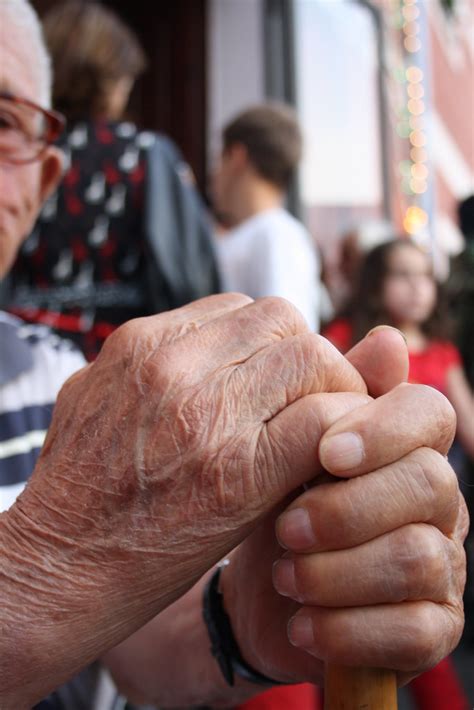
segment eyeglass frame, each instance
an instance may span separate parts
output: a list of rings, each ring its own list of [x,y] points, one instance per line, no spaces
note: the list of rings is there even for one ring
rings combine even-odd
[[[26,160],[22,160],[8,159],[8,163],[14,165],[23,165],[28,164],[40,159],[45,150],[57,140],[63,131],[66,125],[66,118],[59,112],[50,109],[46,109],[33,102],[28,99],[14,95],[9,92],[4,92],[0,91],[0,100],[4,99],[18,105],[22,105],[39,112],[43,115],[47,128],[45,136],[40,139],[44,144],[35,156]]]

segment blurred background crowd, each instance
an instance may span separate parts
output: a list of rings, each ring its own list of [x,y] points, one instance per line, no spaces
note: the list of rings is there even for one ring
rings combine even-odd
[[[410,381],[435,387],[449,398],[458,416],[458,432],[451,456],[471,512],[474,493],[474,156],[474,0],[161,0],[153,3],[137,1],[32,0],[42,19],[54,69],[53,108],[66,116],[67,126],[58,142],[66,156],[65,175],[59,190],[46,204],[35,228],[25,244],[2,295],[8,309],[26,320],[44,324],[76,342],[88,358],[93,360],[107,336],[124,320],[165,310],[220,290],[240,290],[254,297],[279,294],[296,304],[311,325],[344,352],[373,327],[386,322],[404,331],[410,354]],[[400,698],[401,707],[452,710],[473,706],[474,617],[473,536],[468,541],[469,576],[466,594],[467,623],[464,638],[455,656],[418,680]],[[286,698],[283,707],[299,707]],[[280,708],[276,698],[267,707]]]

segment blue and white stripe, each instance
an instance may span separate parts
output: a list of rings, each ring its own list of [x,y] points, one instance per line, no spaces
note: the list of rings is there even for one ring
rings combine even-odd
[[[31,326],[0,311],[0,511],[8,509],[25,485],[32,472],[50,423],[55,399],[59,390],[66,379],[84,365],[84,357],[68,342],[60,339],[43,326]]]

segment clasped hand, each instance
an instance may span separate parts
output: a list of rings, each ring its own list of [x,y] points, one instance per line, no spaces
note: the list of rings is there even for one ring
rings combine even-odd
[[[465,573],[462,543],[467,530],[467,516],[454,473],[444,458],[454,434],[454,413],[444,397],[430,388],[399,384],[407,374],[406,348],[399,333],[391,329],[373,332],[345,358],[324,339],[311,333],[295,308],[278,298],[252,302],[247,297],[229,294],[205,299],[178,310],[126,324],[109,338],[96,362],[70,379],[61,392],[36,472],[4,522],[12,543],[8,553],[15,568],[26,544],[31,553],[28,584],[17,584],[18,609],[28,608],[40,639],[53,628],[45,614],[54,599],[54,615],[76,640],[74,654],[51,667],[48,656],[38,660],[38,673],[45,676],[44,689],[131,634],[185,592],[220,558],[237,547],[223,577],[225,601],[244,658],[266,675],[287,680],[318,679],[323,661],[391,667],[408,676],[434,663],[454,647],[462,631],[462,593]],[[302,485],[320,476],[323,470],[346,480],[321,484],[299,495]]]

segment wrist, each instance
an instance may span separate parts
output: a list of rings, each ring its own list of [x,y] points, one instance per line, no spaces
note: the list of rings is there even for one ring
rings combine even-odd
[[[203,601],[203,616],[211,644],[211,652],[215,659],[227,684],[231,686],[235,685],[236,679],[240,679],[255,686],[260,686],[267,689],[275,685],[281,685],[286,683],[269,677],[253,666],[249,664],[242,654],[233,631],[231,620],[227,613],[224,602],[223,589],[220,584],[221,572],[228,565],[228,560],[216,569],[208,581],[204,590]]]

